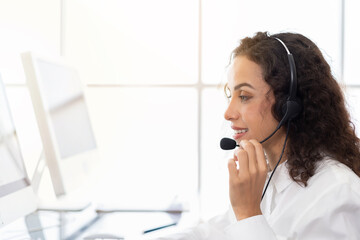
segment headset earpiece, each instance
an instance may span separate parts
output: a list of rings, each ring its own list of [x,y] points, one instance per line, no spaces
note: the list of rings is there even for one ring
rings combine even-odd
[[[297,117],[300,113],[302,109],[302,106],[300,101],[297,99],[295,100],[287,100],[285,104],[282,107],[283,117],[279,123],[279,126],[281,126],[287,122],[292,120]]]

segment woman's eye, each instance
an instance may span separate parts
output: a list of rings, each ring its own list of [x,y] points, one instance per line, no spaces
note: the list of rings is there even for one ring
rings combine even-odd
[[[251,98],[249,96],[241,95],[238,97],[242,100],[240,101],[246,101]]]

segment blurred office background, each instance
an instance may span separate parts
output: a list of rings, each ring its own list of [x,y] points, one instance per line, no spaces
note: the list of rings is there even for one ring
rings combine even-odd
[[[231,51],[242,37],[253,35],[257,31],[281,32],[290,31],[302,33],[317,43],[332,67],[333,73],[344,88],[356,127],[360,118],[360,81],[357,73],[360,63],[360,35],[358,30],[360,2],[355,0],[262,0],[42,0],[0,0],[0,68],[6,87],[28,173],[31,178],[42,149],[41,141],[19,53],[29,51],[49,57],[62,57],[79,71],[83,83],[92,122],[101,155],[101,181],[106,182],[101,193],[109,201],[142,205],[170,201],[176,196],[189,202],[204,219],[227,209],[229,205],[227,183],[227,159],[230,154],[219,149],[219,140],[230,132],[229,126],[223,118],[226,102],[221,85],[226,81],[225,74]],[[50,184],[49,176],[44,174],[43,184]]]

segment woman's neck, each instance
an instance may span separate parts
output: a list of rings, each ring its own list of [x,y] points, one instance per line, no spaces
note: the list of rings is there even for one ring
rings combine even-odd
[[[263,145],[263,147],[268,159],[270,169],[273,170],[278,162],[283,148],[286,135],[286,132],[285,132],[282,127],[275,135],[266,142]],[[286,151],[285,150],[280,162],[281,163],[287,159],[286,155]]]

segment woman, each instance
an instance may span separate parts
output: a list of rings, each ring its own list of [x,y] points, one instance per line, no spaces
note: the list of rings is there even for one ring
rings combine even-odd
[[[270,35],[260,32],[251,38],[244,38],[241,43],[233,52],[228,78],[227,88],[229,103],[224,119],[230,121],[234,132],[234,138],[240,147],[235,150],[233,159],[228,161],[230,202],[232,207],[226,214],[213,218],[208,222],[183,233],[165,238],[166,239],[281,239],[295,240],[332,239],[360,239],[360,159],[359,140],[356,136],[346,108],[340,87],[332,75],[330,68],[316,45],[307,38],[299,34],[285,33]],[[287,111],[287,102],[291,97],[296,106],[295,114],[283,121]],[[292,69],[289,57],[292,53],[296,68]]]

